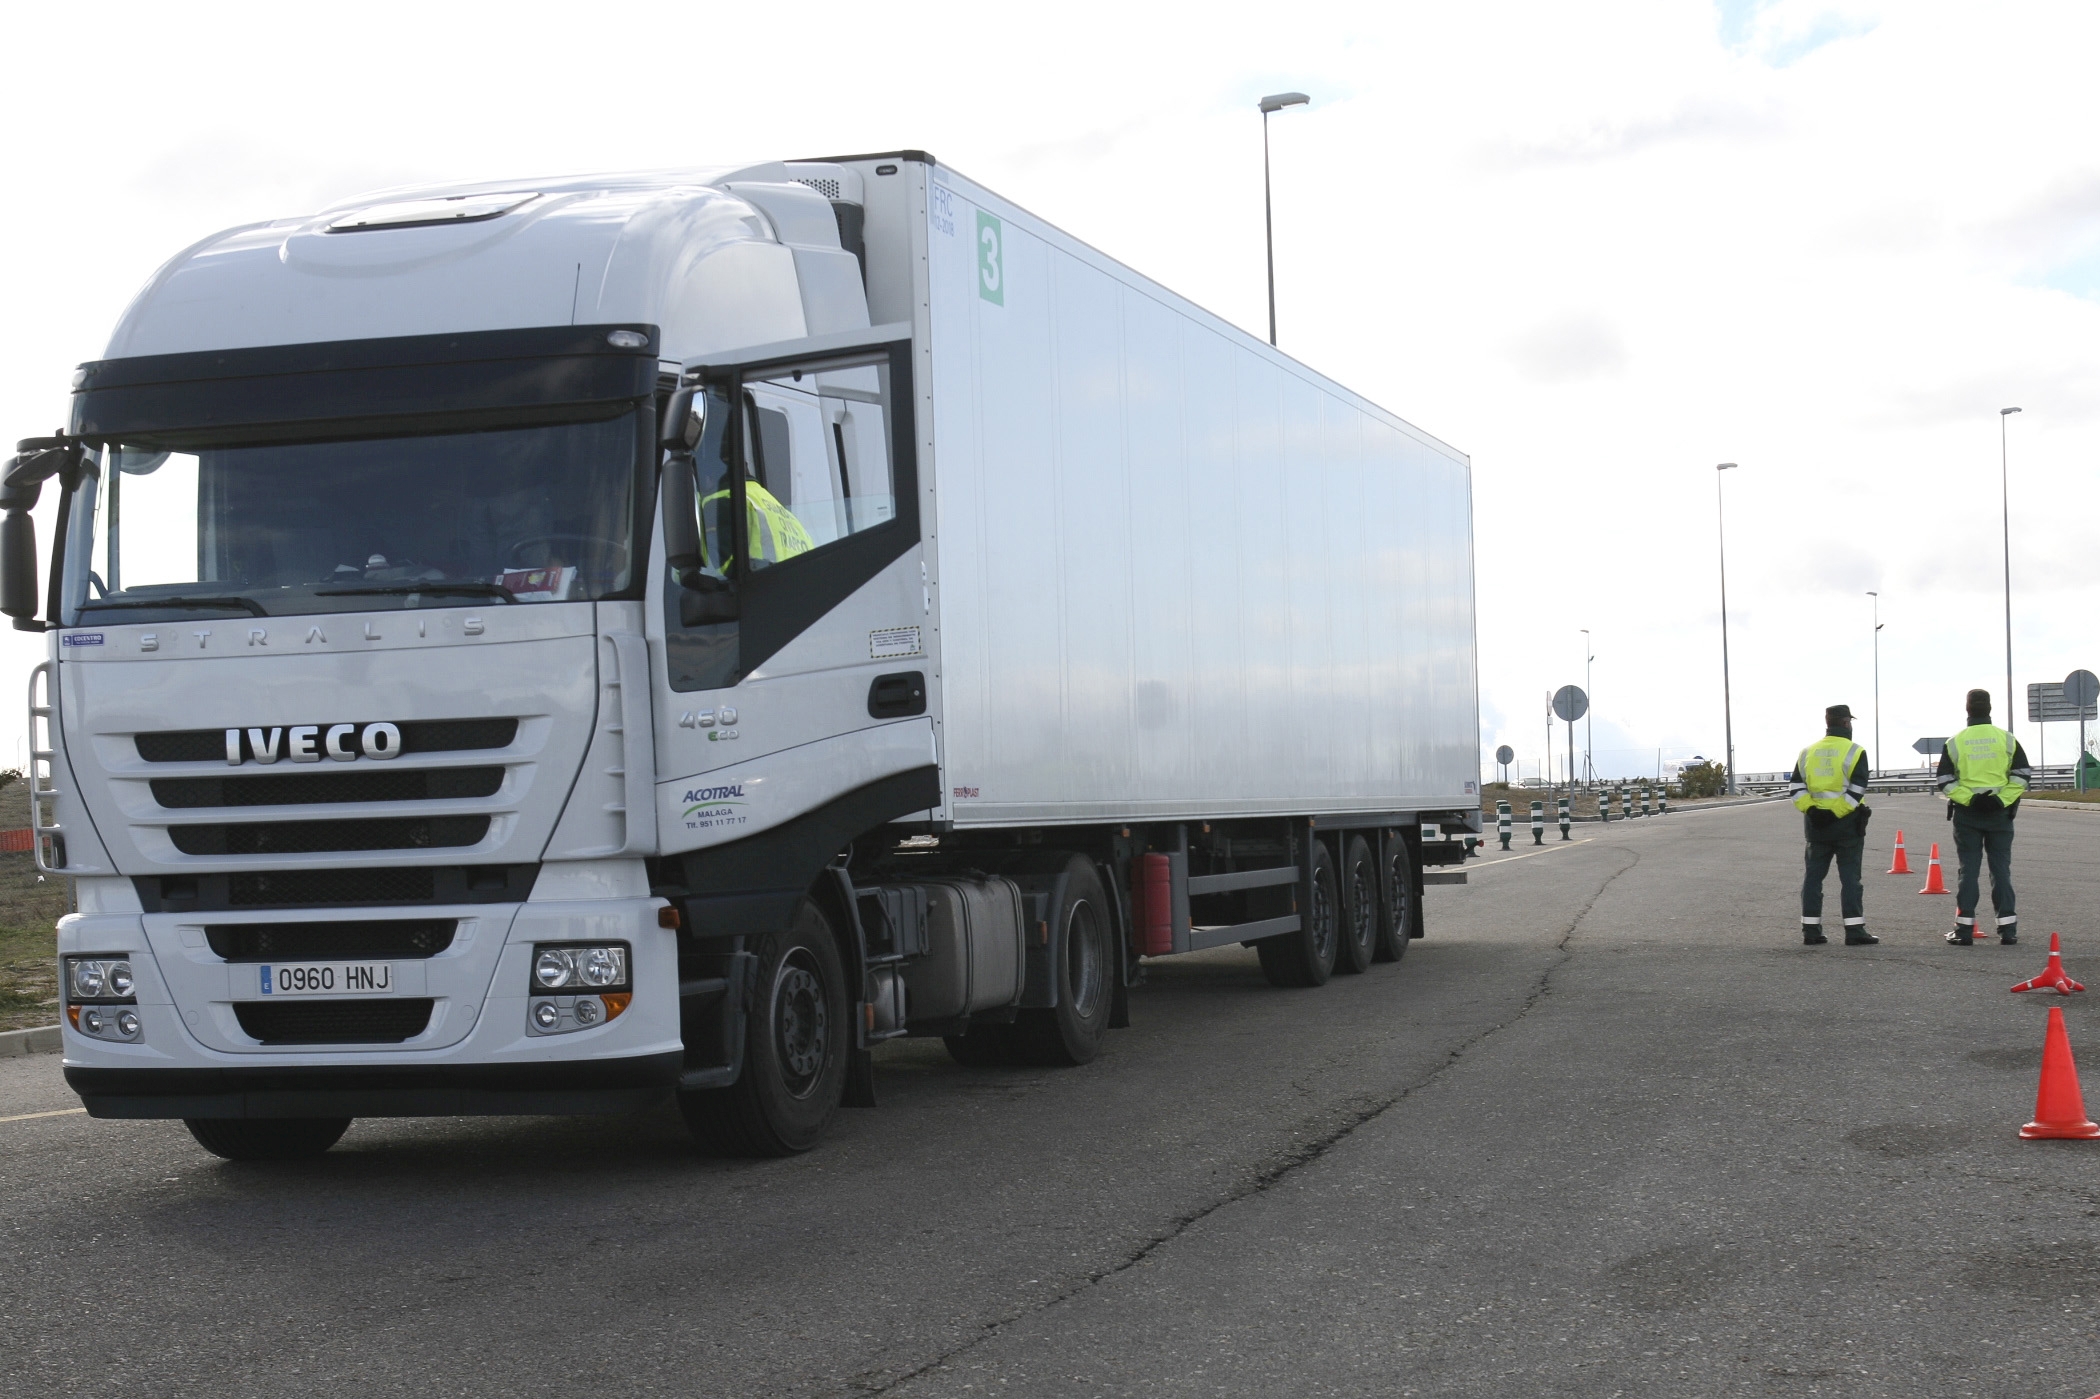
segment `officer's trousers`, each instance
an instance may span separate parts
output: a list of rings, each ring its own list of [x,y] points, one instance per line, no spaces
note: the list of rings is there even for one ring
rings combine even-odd
[[[1842,914],[1848,921],[1863,918],[1862,868],[1865,833],[1852,821],[1844,820],[1823,831],[1809,830],[1805,846],[1805,875],[1801,897],[1803,921],[1820,920],[1823,906],[1823,886],[1831,863],[1835,858],[1839,874]]]
[[[2010,877],[2013,825],[2009,819],[1983,825],[1969,824],[1958,813],[1954,819],[1954,839],[1959,865],[1956,895],[1958,916],[1973,917],[1979,901],[1981,864],[1987,858],[1990,872],[1993,909],[2001,923],[2016,916],[2015,894]]]

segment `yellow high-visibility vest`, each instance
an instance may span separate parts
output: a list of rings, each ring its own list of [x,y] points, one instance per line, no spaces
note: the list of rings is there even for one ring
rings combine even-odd
[[[1842,817],[1857,809],[1864,792],[1853,788],[1849,776],[1864,750],[1849,738],[1827,735],[1802,751],[1799,761],[1806,789],[1796,794],[1793,804],[1804,813],[1819,807]]]
[[[1979,794],[1994,793],[2006,807],[2020,799],[2027,789],[2026,783],[2010,772],[2016,744],[2012,734],[1992,724],[1971,725],[1946,741],[1947,750],[1953,757],[1957,772],[1957,780],[1946,789],[1948,798],[1964,808]]]
[[[755,560],[762,565],[775,563],[811,550],[815,545],[803,524],[793,512],[756,481],[746,481],[747,533],[753,543]],[[703,498],[700,503],[702,519],[709,506],[729,500],[730,492],[726,488]],[[733,556],[718,564],[709,556],[705,562],[725,574],[734,562]],[[703,538],[703,553],[708,552]]]

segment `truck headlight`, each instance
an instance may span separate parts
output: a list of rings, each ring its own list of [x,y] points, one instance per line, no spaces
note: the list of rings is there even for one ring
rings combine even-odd
[[[625,988],[628,984],[628,947],[624,944],[581,944],[577,945],[536,945],[532,966],[532,989],[537,992],[584,988],[595,991]]]
[[[132,1003],[135,991],[135,972],[128,958],[120,954],[85,957],[69,957],[65,959],[67,1000],[73,1002]]]

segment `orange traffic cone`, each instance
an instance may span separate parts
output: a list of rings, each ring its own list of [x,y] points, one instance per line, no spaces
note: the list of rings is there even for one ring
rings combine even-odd
[[[1938,846],[1935,841],[1930,848],[1926,886],[1918,892],[1924,895],[1945,895],[1949,893],[1944,884]]]
[[[2039,990],[2052,990],[2064,995],[2085,990],[2082,984],[2069,978],[2062,965],[2060,953],[2060,938],[2058,933],[2052,931],[2050,948],[2044,972],[2036,977],[2010,988],[2015,993]]]
[[[1907,874],[1913,872],[1908,864],[1903,832],[1899,829],[1896,834],[1892,864],[1887,874]]]
[[[2020,1137],[2027,1139],[2100,1139],[2100,1126],[2087,1118],[2074,1061],[2060,1006],[2051,1006],[2034,1119],[2020,1129]]]

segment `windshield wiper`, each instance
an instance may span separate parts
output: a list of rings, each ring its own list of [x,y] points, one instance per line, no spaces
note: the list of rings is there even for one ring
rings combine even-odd
[[[386,585],[335,589],[317,589],[314,595],[322,597],[345,596],[403,596],[419,594],[446,594],[500,599],[514,604],[517,600],[513,593],[499,585],[475,582],[431,582],[415,584]]]
[[[272,616],[256,599],[240,596],[214,597],[175,597],[116,600],[88,600],[81,603],[82,610],[172,608],[242,610],[256,617]]]

